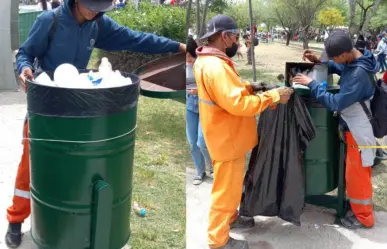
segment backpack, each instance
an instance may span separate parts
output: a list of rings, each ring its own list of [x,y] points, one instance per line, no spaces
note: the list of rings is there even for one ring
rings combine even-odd
[[[374,75],[369,75],[372,83],[375,87],[375,93],[373,97],[370,101],[370,110],[366,105],[364,101],[361,101],[360,103],[370,122],[372,126],[374,135],[377,138],[382,138],[387,135],[387,86],[382,79],[377,80]]]
[[[57,26],[59,19],[60,13],[62,9],[62,6],[59,7],[54,10],[54,19],[49,32],[48,39],[48,43],[47,47],[46,52],[50,49],[52,41],[55,35]],[[34,66],[36,72],[43,72],[40,67],[43,61],[43,59],[46,53],[40,57],[35,59]],[[101,26],[100,19],[98,19],[96,20],[97,24],[97,36],[99,31]]]
[[[257,38],[255,36],[253,39],[253,44],[254,46],[258,46],[259,42]]]

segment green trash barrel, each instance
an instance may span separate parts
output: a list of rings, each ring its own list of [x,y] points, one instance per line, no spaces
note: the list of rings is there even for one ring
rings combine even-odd
[[[305,190],[306,195],[320,195],[330,192],[338,187],[338,176],[340,157],[340,140],[338,134],[338,118],[334,116],[334,113],[328,110],[313,97],[309,89],[296,88],[296,92],[300,95],[307,107],[315,125],[316,131],[316,137],[309,144],[303,156],[305,175]],[[339,87],[330,87],[327,92],[336,93],[339,91]]]
[[[34,23],[36,19],[42,12],[43,11],[30,11],[24,10],[19,12],[18,28],[19,30],[19,44],[21,45],[25,42]]]
[[[184,52],[170,55],[151,61],[135,70],[134,73],[139,76],[141,80],[140,87],[140,94],[147,97],[162,99],[171,99],[180,102],[185,103],[186,91],[186,78],[185,65],[186,56]]]
[[[125,86],[105,89],[73,89],[49,87],[29,82],[27,100],[28,105],[31,173],[31,229],[32,239],[39,249],[119,249],[125,246],[130,236],[130,221],[133,167],[137,106],[139,91],[139,77],[129,74],[122,74],[132,79],[133,84]]]

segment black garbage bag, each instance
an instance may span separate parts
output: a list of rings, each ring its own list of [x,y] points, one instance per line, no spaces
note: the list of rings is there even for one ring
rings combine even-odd
[[[315,128],[313,122],[305,105],[299,96],[295,93],[287,105],[278,105],[276,109],[272,110],[265,110],[260,116],[258,127],[259,142],[257,146],[253,149],[248,168],[244,181],[244,190],[240,207],[240,215],[251,217],[259,215],[264,216],[277,216],[284,220],[292,223],[296,225],[301,225],[300,219],[304,206],[304,194],[305,196],[302,155],[308,144],[315,136]]]

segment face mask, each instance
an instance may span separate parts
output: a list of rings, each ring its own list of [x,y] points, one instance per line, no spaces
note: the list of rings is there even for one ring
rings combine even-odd
[[[230,48],[226,48],[226,55],[231,58],[235,56],[237,52],[238,48],[238,45],[235,43],[234,42]]]
[[[235,56],[238,50],[238,45],[234,42],[233,42],[231,47],[229,48],[230,47],[226,47],[226,51],[225,52],[228,57],[231,58]],[[231,40],[230,36],[229,37]]]

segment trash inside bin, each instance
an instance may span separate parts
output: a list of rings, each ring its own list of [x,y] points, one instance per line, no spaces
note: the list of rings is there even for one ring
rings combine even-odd
[[[119,249],[125,246],[130,236],[130,221],[133,167],[137,106],[139,91],[139,78],[133,74],[121,73],[132,80],[132,84],[110,88],[77,89],[53,87],[39,84],[35,82],[28,82],[28,90],[27,99],[28,105],[31,171],[31,191],[32,221],[31,229],[32,239],[39,249]],[[47,73],[52,79],[54,73]]]
[[[158,59],[150,62],[146,64],[135,70],[134,74],[139,75],[141,80],[140,85],[141,91],[141,95],[154,98],[166,99],[170,99],[185,100],[186,92],[186,82],[185,59],[185,54],[180,53]]]
[[[267,109],[260,116],[258,127],[259,141],[257,146],[253,149],[248,168],[244,181],[244,190],[240,207],[240,215],[250,217],[259,215],[266,216],[277,216],[296,225],[300,225],[300,218],[304,205],[304,198],[305,194],[302,156],[301,155],[306,149],[309,143],[315,136],[315,131],[313,123],[305,106],[299,96],[295,93],[287,105],[278,105],[275,110]]]

